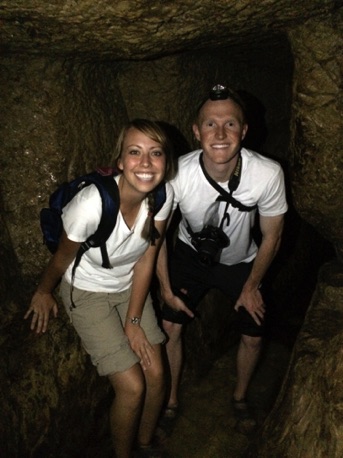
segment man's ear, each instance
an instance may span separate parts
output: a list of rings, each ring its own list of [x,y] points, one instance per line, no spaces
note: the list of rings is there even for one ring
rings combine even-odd
[[[199,129],[197,124],[193,124],[192,129],[195,137],[199,142],[200,140],[200,134]]]
[[[248,124],[244,124],[243,126],[241,138],[241,141],[243,141],[247,133],[248,129]]]

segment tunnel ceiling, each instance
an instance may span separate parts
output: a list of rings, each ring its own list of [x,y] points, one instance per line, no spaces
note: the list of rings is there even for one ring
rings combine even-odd
[[[224,45],[228,46],[237,44],[266,42],[289,28],[314,16],[326,16],[334,7],[335,3],[331,0],[223,0],[141,0],[134,1],[84,0],[57,0],[50,2],[43,0],[0,0],[0,49],[2,53],[21,53],[71,56],[80,55],[97,57],[103,59],[149,59],[184,51]]]

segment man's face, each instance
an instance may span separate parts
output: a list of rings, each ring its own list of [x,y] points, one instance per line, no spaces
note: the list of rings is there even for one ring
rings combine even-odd
[[[239,106],[230,99],[213,101],[209,100],[204,104],[200,111],[197,123],[193,125],[193,131],[197,140],[201,142],[201,146],[207,159],[214,164],[225,164],[230,162],[237,154],[241,147],[241,142],[245,137],[248,127],[244,120],[243,112]]]

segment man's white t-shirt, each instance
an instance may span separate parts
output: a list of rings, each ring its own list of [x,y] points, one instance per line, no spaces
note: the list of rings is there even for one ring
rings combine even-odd
[[[146,198],[142,203],[133,227],[130,229],[126,224],[120,211],[118,213],[116,224],[112,233],[106,243],[111,269],[102,268],[102,258],[100,248],[91,248],[83,254],[80,263],[75,271],[74,286],[83,290],[95,292],[119,292],[127,290],[132,284],[133,269],[135,264],[148,248],[150,243],[141,236],[148,214],[148,201]],[[90,185],[79,192],[63,209],[62,217],[64,229],[69,239],[75,242],[83,242],[96,231],[100,221],[102,204],[100,195],[95,185]],[[173,188],[166,182],[166,201],[161,209],[155,216],[156,221],[168,219],[173,200]],[[73,262],[66,271],[64,277],[70,284]],[[120,176],[115,177],[118,184]]]
[[[253,151],[243,148],[241,149],[242,162],[241,178],[237,190],[232,193],[233,197],[245,206],[252,206],[257,205],[257,211],[261,216],[271,217],[283,214],[288,210],[285,194],[284,176],[280,164]],[[178,175],[170,182],[174,190],[174,209],[179,205],[182,217],[179,227],[178,237],[185,243],[195,249],[191,242],[191,237],[187,229],[187,221],[193,232],[198,232],[204,227],[206,214],[214,204],[219,193],[207,180],[202,170],[199,160],[202,150],[196,150],[179,158]],[[230,205],[228,209],[229,217],[229,224],[224,223],[223,229],[229,238],[231,244],[222,250],[220,257],[220,262],[227,265],[232,265],[243,262],[248,262],[256,258],[257,246],[251,235],[251,230],[254,225],[256,210],[248,212],[240,211]],[[226,203],[221,201],[218,210],[219,224],[224,214]],[[228,192],[228,182],[219,184]]]

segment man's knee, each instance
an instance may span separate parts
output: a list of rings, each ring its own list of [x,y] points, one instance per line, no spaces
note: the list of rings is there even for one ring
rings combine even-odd
[[[182,326],[181,324],[175,323],[165,320],[163,320],[163,328],[167,335],[169,339],[169,341],[177,341],[181,338]]]
[[[251,351],[255,351],[255,352],[260,350],[262,345],[262,337],[258,336],[257,337],[255,336],[241,335],[241,341],[244,346],[249,350]]]

